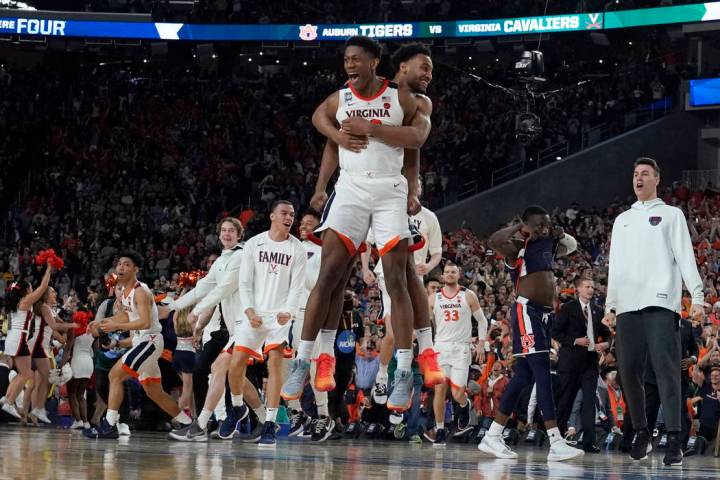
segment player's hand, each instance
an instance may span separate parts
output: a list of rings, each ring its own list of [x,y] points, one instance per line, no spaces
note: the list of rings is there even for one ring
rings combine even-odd
[[[277,314],[276,318],[279,325],[283,325],[287,324],[290,320],[291,318],[291,314],[287,312],[281,312]]]
[[[336,140],[337,140],[338,145],[350,151],[355,153],[359,153],[363,150],[366,149],[369,143],[368,137],[365,135],[354,135],[348,132],[344,130],[340,130]]]
[[[317,212],[321,212],[324,206],[328,199],[328,194],[324,191],[316,191],[313,195],[310,201],[310,207]]]
[[[485,360],[485,356],[484,341],[479,341],[477,345],[476,344],[475,358],[476,362],[480,365],[482,365],[483,364]]]
[[[601,343],[597,343],[595,346],[595,351],[598,353],[602,353],[606,351],[609,347],[609,343],[607,342],[603,342]]]
[[[606,313],[601,322],[609,328],[615,328],[616,322],[616,316],[614,313],[610,312]]]
[[[689,315],[693,320],[700,321],[703,319],[705,315],[704,310],[702,305],[697,304],[693,304],[691,307],[690,313]]]
[[[373,286],[376,282],[376,278],[374,274],[371,270],[367,269],[368,270],[363,270],[363,279],[364,283],[368,286]]]
[[[260,316],[254,315],[250,320],[250,324],[252,328],[258,328],[263,324],[262,319]]]
[[[423,276],[429,273],[429,267],[427,263],[421,263],[415,266],[415,267],[417,274]]]
[[[371,122],[361,117],[351,117],[344,120],[341,124],[341,131],[350,135],[361,137],[371,135],[372,131],[372,126]]]
[[[101,330],[107,333],[112,332],[119,329],[118,328],[114,321],[104,320],[103,319],[100,326]]]
[[[422,206],[419,199],[418,195],[415,193],[409,193],[407,203],[407,212],[409,216],[415,215],[421,211]]]
[[[589,346],[589,339],[586,337],[581,337],[575,339],[574,345],[578,346],[585,347],[585,348]]]
[[[203,329],[194,329],[193,334],[193,347],[196,349],[200,349],[202,342]]]

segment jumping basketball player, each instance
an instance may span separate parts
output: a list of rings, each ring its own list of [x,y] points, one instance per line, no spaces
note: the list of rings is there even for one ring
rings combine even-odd
[[[432,330],[429,317],[425,313],[427,299],[422,282],[422,276],[437,266],[441,257],[441,232],[435,215],[426,208],[421,208],[419,201],[422,191],[419,179],[419,150],[405,148],[404,153],[404,174],[409,183],[408,212],[413,215],[410,220],[411,238],[423,238],[421,250],[416,250],[417,242],[411,248],[416,254],[407,256],[406,279],[413,310],[413,327],[419,346],[418,362],[427,388],[446,381],[444,374],[437,364],[437,354],[432,345]],[[410,91],[417,100],[418,110],[412,124],[429,128],[433,104],[425,94],[432,79],[433,66],[429,49],[423,45],[415,43],[403,45],[393,55],[392,60],[397,72],[395,79],[400,89]],[[382,273],[382,262],[378,262],[376,272],[379,276],[378,281],[383,297],[383,312],[387,331],[381,345],[380,366],[373,395],[377,403],[385,404],[387,400],[388,365],[394,351],[394,338],[390,316],[391,303]],[[323,157],[316,196],[323,195],[329,178],[338,164],[337,151],[328,152],[327,144]],[[337,127],[326,116],[318,116],[320,131],[332,139]],[[365,281],[369,284],[374,283],[374,276],[368,269],[369,250],[362,254]],[[356,141],[358,137],[340,135],[338,140]],[[357,146],[350,142],[346,148],[353,149]],[[400,326],[404,329],[410,329],[405,325]],[[428,251],[432,257],[427,260]]]
[[[132,331],[132,346],[113,367],[110,373],[110,390],[106,417],[97,428],[86,429],[83,433],[87,438],[115,439],[119,437],[117,426],[119,415],[118,410],[122,402],[124,394],[123,382],[131,377],[138,378],[147,396],[172,417],[173,421],[187,426],[192,420],[179,408],[177,404],[162,388],[160,369],[158,363],[164,344],[157,310],[152,292],[147,285],[137,280],[137,275],[143,263],[142,257],[134,251],[126,251],[121,253],[116,265],[122,310],[118,315],[103,320],[98,324],[94,321],[87,327],[93,330],[99,325],[104,332],[113,332],[119,330]]]
[[[577,242],[573,237],[563,232],[561,227],[553,227],[548,212],[540,206],[528,206],[523,214],[521,222],[495,232],[488,240],[489,246],[505,257],[506,264],[515,283],[517,298],[511,313],[511,324],[513,336],[513,355],[517,358],[515,373],[502,396],[499,411],[487,433],[478,446],[482,452],[500,458],[510,459],[518,457],[504,442],[502,435],[505,424],[516,406],[523,389],[529,385],[536,383],[537,399],[550,441],[549,461],[569,460],[583,455],[584,451],[572,447],[565,442],[557,426],[550,371],[550,332],[555,291],[554,262],[556,257],[568,255],[576,250]],[[519,232],[525,239],[515,238]]]
[[[352,37],[345,44],[345,69],[350,79],[346,87],[328,97],[313,117],[314,125],[334,143],[328,142],[326,150],[340,144],[339,154],[340,176],[331,200],[327,201],[319,231],[324,231],[321,268],[318,281],[308,300],[305,323],[296,361],[283,390],[283,398],[298,398],[308,375],[314,341],[320,332],[321,342],[326,344],[324,336],[335,337],[338,318],[327,319],[328,304],[322,299],[327,292],[336,290],[343,278],[347,267],[372,226],[385,268],[387,286],[401,324],[409,327],[412,317],[412,305],[408,294],[405,273],[409,232],[407,225],[407,205],[411,197],[417,205],[417,196],[402,173],[404,147],[420,148],[429,134],[429,122],[413,125],[418,108],[416,99],[405,90],[399,90],[396,84],[377,77],[375,72],[382,49],[377,42],[366,37]],[[388,407],[403,410],[409,406],[412,390],[412,329],[406,328],[397,333],[398,367],[394,397]],[[334,355],[318,356],[318,373],[315,384],[322,390],[327,376],[334,372]],[[368,136],[366,148],[347,149],[345,141],[338,138],[347,136],[360,141]],[[322,130],[321,116],[335,124],[331,134]],[[320,325],[324,318],[331,324]]]
[[[280,200],[274,203],[270,215],[271,225],[269,230],[257,235],[246,242],[239,274],[239,289],[241,304],[247,319],[240,323],[235,333],[235,347],[228,376],[232,394],[232,408],[226,421],[237,422],[241,413],[240,408],[243,404],[243,386],[248,359],[252,358],[263,361],[263,353],[268,355],[268,379],[266,397],[267,414],[259,443],[260,447],[275,447],[276,421],[280,398],[280,389],[282,382],[283,350],[289,336],[291,327],[290,320],[297,315],[304,286],[307,254],[300,241],[290,233],[295,217],[294,206],[289,202]]]

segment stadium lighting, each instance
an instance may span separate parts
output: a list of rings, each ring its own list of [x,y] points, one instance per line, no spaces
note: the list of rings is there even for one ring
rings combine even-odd
[[[599,64],[603,64],[603,59],[599,59],[598,62]]]
[[[281,62],[278,60],[276,60],[275,63],[278,64]]]
[[[248,61],[248,62],[252,62],[253,61],[251,56],[250,58],[249,56]]]
[[[474,58],[472,56],[468,56],[468,60],[472,60]]]
[[[143,63],[148,63],[148,59],[144,58],[146,59],[143,59]]]
[[[557,156],[556,159],[558,161],[562,159],[562,157],[561,156]]]
[[[263,56],[263,52],[262,51],[258,53],[260,54],[258,55]]]

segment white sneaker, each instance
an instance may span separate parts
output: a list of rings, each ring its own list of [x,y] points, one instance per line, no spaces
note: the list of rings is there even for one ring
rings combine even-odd
[[[485,434],[482,440],[478,446],[479,450],[488,455],[501,459],[514,459],[518,458],[517,453],[512,451],[507,445],[501,435],[493,435]]]
[[[86,429],[90,429],[91,427],[91,426],[90,422],[87,421],[83,423],[83,428]]]
[[[569,445],[564,439],[551,444],[547,459],[549,462],[553,462],[569,460],[583,456],[585,452],[582,450]]]
[[[118,432],[120,436],[125,436],[129,437],[131,434],[130,430],[128,425],[124,423],[118,423],[117,428],[118,426]]]
[[[47,413],[44,409],[33,409],[32,408],[31,413],[35,418],[42,423],[46,424],[50,424],[52,423],[50,419],[48,418]]]
[[[70,429],[74,430],[77,429],[84,429],[85,427],[84,422],[80,420],[75,420],[70,427]]]
[[[2,406],[2,411],[3,411],[9,415],[19,420],[22,418],[15,406],[10,404],[10,403],[5,402]]]

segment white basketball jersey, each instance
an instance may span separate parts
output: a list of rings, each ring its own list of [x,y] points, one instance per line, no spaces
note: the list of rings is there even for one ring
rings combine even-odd
[[[415,265],[428,262],[428,254],[432,255],[438,253],[442,253],[442,233],[436,214],[423,206],[419,213],[410,217],[409,221],[413,223],[425,240],[425,245],[420,249],[413,253]],[[378,261],[375,267],[374,272],[376,276],[383,276],[382,262]],[[374,235],[371,228],[368,234],[367,241],[373,245],[375,242]]]
[[[307,260],[305,272],[304,292],[299,305],[300,311],[304,311],[306,304],[311,292],[315,285],[319,276],[321,256],[321,247],[310,241],[306,240],[301,243],[307,252]]]
[[[472,335],[472,313],[466,297],[466,289],[462,288],[452,297],[447,297],[444,288],[435,294],[434,315],[436,327],[436,331],[435,342],[470,342]]]
[[[404,112],[399,100],[398,85],[384,78],[383,84],[379,91],[372,97],[363,97],[349,83],[339,91],[339,101],[336,119],[341,124],[343,120],[356,116],[361,117],[373,123],[394,126],[403,126]],[[339,146],[339,164],[341,169],[349,173],[362,174],[400,175],[403,165],[404,152],[402,147],[390,146],[371,136],[367,148],[356,154]]]
[[[134,299],[135,294],[138,288],[146,290],[149,295],[153,297],[152,292],[146,284],[138,281],[132,288],[132,290],[126,295],[123,288],[121,296],[121,302],[123,311],[127,312],[129,317],[129,321],[133,322],[139,319],[139,314]],[[133,331],[133,344],[139,343],[143,336],[156,334],[160,334],[162,328],[159,319],[157,307],[151,299],[151,321],[148,329]]]

